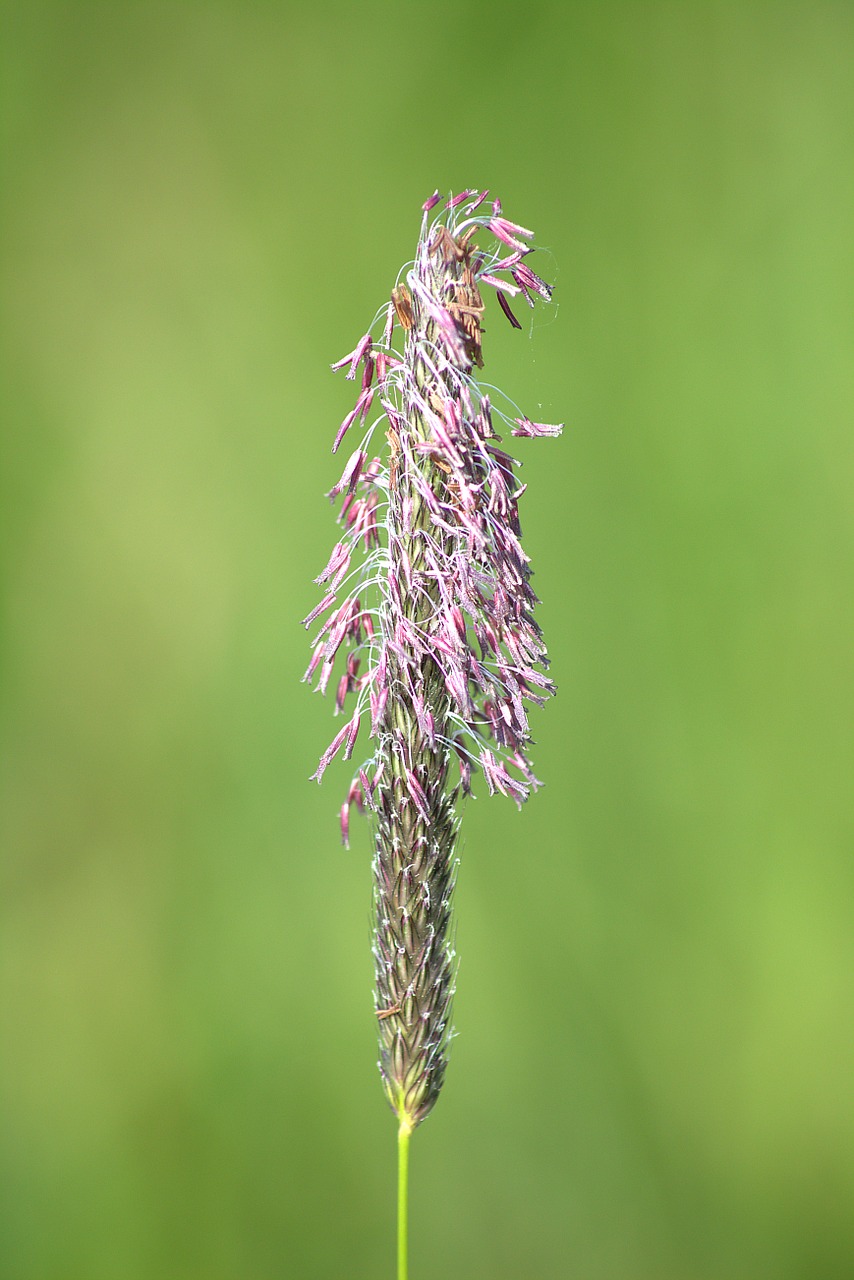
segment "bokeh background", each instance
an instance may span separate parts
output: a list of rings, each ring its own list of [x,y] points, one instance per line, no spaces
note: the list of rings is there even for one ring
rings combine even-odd
[[[2,4],[3,285],[2,1138],[0,1273],[9,1280],[373,1280],[393,1273],[394,1126],[376,1079],[369,945],[369,829],[342,850],[335,821],[348,766],[307,783],[332,726],[331,707],[298,683],[308,657],[302,617],[335,532],[325,493],[341,469],[328,450],[351,391],[327,366],[354,344],[413,250],[423,200],[435,188],[489,185],[543,246],[538,269],[556,281],[555,305],[514,333],[496,310],[487,317],[486,372],[534,416],[568,421],[564,440],[517,442],[529,486],[522,514],[560,697],[535,719],[535,766],[548,785],[520,814],[502,798],[469,804],[458,895],[458,1036],[442,1101],[413,1144],[412,1276],[613,1280],[830,1280],[854,1275],[854,866],[854,589],[854,10],[849,3],[422,3],[30,2]]]

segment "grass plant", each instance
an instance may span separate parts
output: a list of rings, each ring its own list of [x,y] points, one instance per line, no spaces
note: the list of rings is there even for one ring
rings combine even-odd
[[[509,300],[550,300],[552,288],[527,265],[532,232],[507,219],[489,193],[467,190],[442,202],[437,191],[425,204],[415,259],[402,270],[387,302],[352,352],[332,367],[361,382],[355,404],[337,431],[333,452],[356,426],[363,433],[329,496],[340,503],[342,534],[317,582],[324,594],[304,624],[321,620],[306,678],[325,692],[337,669],[335,713],[347,717],[322,757],[314,776],[319,780],[335,755],[350,759],[364,725],[373,751],[356,771],[340,815],[346,844],[352,805],[375,816],[374,915],[375,1003],[383,1087],[398,1121],[398,1280],[407,1277],[408,1154],[411,1134],[434,1108],[447,1068],[455,969],[452,935],[452,901],[461,803],[480,774],[490,794],[501,793],[521,805],[540,784],[531,769],[527,707],[553,693],[517,507],[526,487],[518,480],[519,463],[502,448],[502,430],[516,437],[555,437],[562,426],[534,422],[482,383],[484,290],[492,291],[510,324],[522,328]]]

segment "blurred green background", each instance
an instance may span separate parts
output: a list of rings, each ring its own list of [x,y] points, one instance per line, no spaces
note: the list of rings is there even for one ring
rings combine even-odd
[[[520,814],[501,798],[468,806],[458,898],[458,1036],[442,1101],[413,1146],[412,1276],[607,1280],[823,1280],[854,1275],[854,800],[854,450],[854,6],[847,3],[323,3],[32,3],[2,4],[3,285],[2,1148],[0,1275],[9,1280],[378,1280],[393,1273],[394,1126],[376,1079],[369,943],[369,828],[342,851],[335,819],[349,768],[332,768],[320,789],[306,781],[331,733],[331,707],[298,683],[309,654],[298,620],[311,607],[336,526],[323,494],[340,473],[328,447],[352,393],[327,367],[354,344],[414,249],[422,201],[435,187],[490,186],[510,217],[536,229],[557,304],[515,334],[494,309],[487,318],[486,373],[535,417],[568,420],[563,441],[517,442],[529,486],[522,513],[560,696],[535,719],[535,765],[547,788]]]

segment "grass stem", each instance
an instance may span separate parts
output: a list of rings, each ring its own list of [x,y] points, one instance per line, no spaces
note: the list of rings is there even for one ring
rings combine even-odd
[[[408,1122],[405,1118],[399,1126],[398,1135],[398,1231],[397,1240],[398,1280],[408,1280],[408,1166],[409,1144],[412,1130]]]

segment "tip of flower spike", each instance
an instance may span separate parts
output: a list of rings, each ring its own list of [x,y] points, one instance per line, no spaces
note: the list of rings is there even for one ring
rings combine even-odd
[[[471,215],[483,202],[488,195],[488,190],[486,189],[478,194],[476,193],[472,202],[467,205],[464,211],[467,215]]]
[[[479,195],[476,189],[470,189],[466,188],[455,196],[450,196],[446,202],[445,208],[449,210],[455,209],[461,204],[472,197]]]
[[[441,198],[440,192],[437,188],[431,197],[430,197],[423,203],[422,208],[424,212],[429,212],[436,206]]]

